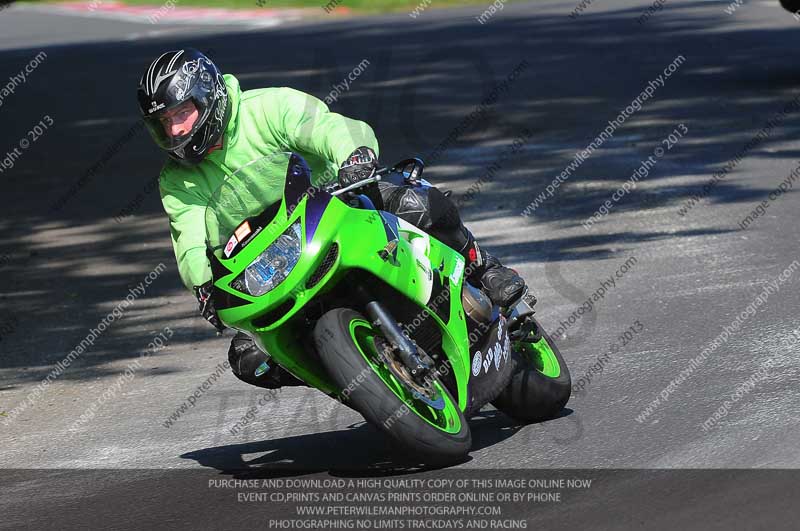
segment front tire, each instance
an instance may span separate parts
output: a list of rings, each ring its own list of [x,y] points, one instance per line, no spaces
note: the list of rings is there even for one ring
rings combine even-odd
[[[442,411],[431,407],[417,398],[411,390],[389,370],[382,361],[376,347],[376,339],[383,339],[362,314],[350,309],[339,308],[329,311],[319,319],[312,334],[322,362],[333,381],[341,391],[340,396],[345,403],[362,414],[367,421],[388,435],[402,446],[412,450],[428,464],[444,464],[463,460],[471,447],[471,435],[469,427],[456,402],[442,384],[435,380],[432,385],[444,405]]]
[[[571,378],[568,368],[555,343],[540,326],[542,337],[537,342],[521,341],[514,344],[514,356],[517,366],[510,382],[500,395],[492,403],[497,409],[517,420],[528,423],[552,419],[560,413],[570,398],[571,390]]]

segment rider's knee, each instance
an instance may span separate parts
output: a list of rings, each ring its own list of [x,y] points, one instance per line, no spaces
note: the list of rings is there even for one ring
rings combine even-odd
[[[238,332],[231,342],[228,353],[228,358],[233,374],[241,380],[254,385],[259,385],[262,379],[258,373],[263,363],[268,361],[268,355],[261,351],[252,339],[245,334]]]

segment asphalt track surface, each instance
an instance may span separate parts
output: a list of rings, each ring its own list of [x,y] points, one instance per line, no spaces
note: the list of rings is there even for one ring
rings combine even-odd
[[[776,280],[800,255],[798,248],[798,197],[793,189],[776,197],[745,230],[739,223],[784,181],[800,163],[798,108],[779,113],[800,95],[800,23],[773,2],[748,1],[729,16],[726,2],[669,2],[642,25],[636,21],[650,3],[614,1],[590,4],[576,18],[569,17],[577,2],[512,3],[483,26],[474,19],[486,8],[426,11],[415,20],[404,14],[374,18],[314,22],[264,29],[149,25],[12,10],[0,13],[0,87],[42,50],[47,58],[3,101],[0,152],[12,151],[41,120],[54,123],[0,174],[3,190],[0,244],[0,406],[2,429],[1,467],[8,469],[202,469],[218,476],[242,467],[276,473],[326,475],[359,468],[377,476],[404,460],[354,413],[312,390],[290,388],[259,406],[263,392],[240,383],[227,371],[167,428],[166,421],[224,360],[231,334],[219,338],[197,314],[195,299],[181,288],[158,196],[146,187],[158,171],[162,157],[137,125],[135,87],[143,68],[162,50],[189,45],[208,50],[224,71],[237,74],[244,88],[289,85],[324,98],[364,58],[370,65],[331,108],[374,125],[386,162],[417,154],[429,160],[426,177],[462,198],[463,215],[482,243],[529,280],[541,322],[552,332],[621,268],[628,270],[558,338],[575,382],[603,363],[558,420],[521,427],[489,407],[471,423],[474,448],[461,469],[608,469],[798,468],[798,391],[798,270]],[[60,361],[161,262],[166,268],[107,331],[30,405],[11,419],[10,415]],[[675,72],[528,217],[520,213],[679,55],[685,58]],[[41,498],[44,480],[4,488],[4,514],[34,514],[54,501]],[[119,491],[102,482],[75,487],[66,479],[46,485],[76,511],[90,498],[101,506]],[[644,178],[589,230],[581,226],[658,147],[667,148]],[[661,507],[645,507],[655,527],[704,522],[676,501],[669,520]],[[519,74],[473,124],[458,127],[516,67]],[[728,163],[731,170],[682,216],[680,209]],[[141,359],[140,355],[166,326],[172,333],[167,346]],[[233,436],[229,429],[255,405],[258,419]],[[94,172],[60,208],[52,208],[98,162]],[[142,360],[132,379],[114,387],[128,364]],[[69,429],[90,406],[94,415],[77,430]],[[705,348],[709,354],[669,387]],[[118,222],[113,218],[132,203],[135,213]],[[620,496],[605,509],[612,511],[627,506]],[[495,161],[501,168],[491,179],[482,178]],[[593,521],[572,515],[574,525],[585,528]],[[647,416],[641,414],[661,395],[667,395]],[[726,416],[702,426],[721,407]],[[457,140],[436,151],[454,130]],[[7,518],[11,528],[31,520]],[[765,495],[766,513],[777,495]]]

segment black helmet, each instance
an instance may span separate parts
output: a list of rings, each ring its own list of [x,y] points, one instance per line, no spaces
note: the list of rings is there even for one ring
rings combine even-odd
[[[209,58],[195,49],[188,48],[183,50],[164,53],[149,66],[139,83],[137,95],[144,122],[157,145],[168,152],[170,157],[184,164],[197,164],[203,159],[210,149],[218,143],[227,126],[231,113],[231,104],[222,74]],[[199,114],[189,130],[177,135],[168,134],[162,122],[164,115],[189,101],[193,102]]]

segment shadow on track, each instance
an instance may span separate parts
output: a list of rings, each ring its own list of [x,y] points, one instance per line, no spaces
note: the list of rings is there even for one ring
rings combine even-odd
[[[576,226],[608,196],[608,186],[621,184],[677,122],[689,126],[688,139],[656,166],[647,180],[658,185],[621,202],[612,213],[679,205],[721,167],[795,94],[800,49],[783,45],[796,37],[795,29],[742,27],[703,2],[675,2],[642,27],[635,23],[640,7],[568,17],[569,4],[561,16],[526,13],[518,17],[501,17],[482,27],[471,17],[431,18],[431,23],[361,20],[319,26],[278,29],[205,38],[202,43],[168,40],[51,47],[47,60],[3,108],[3,146],[13,146],[46,113],[57,124],[3,176],[6,183],[0,254],[11,258],[1,262],[0,311],[17,315],[20,324],[2,343],[1,366],[13,381],[40,380],[156,263],[166,263],[169,270],[137,304],[136,319],[122,320],[62,376],[82,382],[111,375],[104,367],[107,362],[136,358],[155,330],[195,315],[195,305],[180,286],[157,193],[143,193],[163,159],[142,130],[132,136],[60,210],[49,209],[137,120],[134,91],[143,67],[161,51],[190,44],[209,51],[224,71],[238,75],[244,88],[289,85],[322,98],[366,57],[371,64],[331,109],[371,122],[381,140],[384,160],[431,153],[508,73],[524,60],[528,66],[479,123],[467,129],[430,167],[429,178],[443,186],[473,183],[526,126],[532,139],[478,197],[464,206],[468,221],[517,214],[656,76],[680,53],[688,57],[684,66],[528,220]],[[719,228],[695,227],[672,234],[645,228],[610,234],[588,234],[581,238],[526,242],[496,249],[502,258],[540,263],[555,260],[593,260],[614,255],[624,246],[659,239],[666,245],[692,235],[717,233]],[[780,147],[798,134],[788,119],[748,157],[790,157],[798,152]],[[759,199],[765,192],[724,181],[713,189],[708,200],[717,203],[739,203]],[[0,65],[11,71],[39,50],[14,50],[0,54]],[[141,195],[136,215],[115,223],[114,216]],[[174,342],[211,338],[186,329],[176,331]],[[697,184],[676,184],[669,179],[695,175]],[[55,81],[70,94],[51,97]]]
[[[254,442],[206,448],[182,454],[181,458],[195,460],[199,465],[218,470],[223,474],[240,478],[265,476],[269,477],[302,475],[325,472],[333,476],[348,477],[364,477],[411,474],[433,469],[409,458],[408,451],[394,447],[386,436],[363,421],[350,425],[346,429],[279,438]],[[523,426],[494,409],[481,412],[469,421],[473,436],[471,453],[494,446],[515,435]],[[565,408],[562,417],[570,415],[573,411]],[[244,456],[256,456],[249,459]]]

